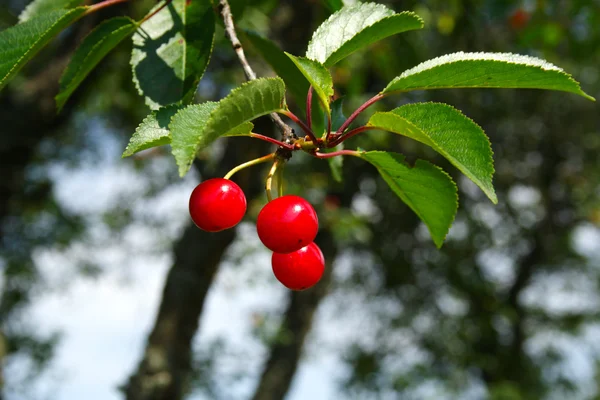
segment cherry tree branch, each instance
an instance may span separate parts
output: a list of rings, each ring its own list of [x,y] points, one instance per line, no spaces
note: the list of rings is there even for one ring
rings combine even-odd
[[[231,43],[246,76],[247,80],[255,80],[257,77],[247,60],[241,43],[238,38],[233,20],[230,6],[227,0],[219,0],[219,10],[224,23],[226,36]],[[271,113],[270,116],[271,120],[276,124],[282,133],[283,142],[290,144],[294,138],[293,129],[288,125],[275,113]]]

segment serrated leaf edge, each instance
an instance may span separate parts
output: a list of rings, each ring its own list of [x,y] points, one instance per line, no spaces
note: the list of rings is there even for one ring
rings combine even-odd
[[[386,20],[397,17],[403,15],[410,15],[415,17],[419,21],[421,25],[419,29],[424,28],[424,20],[417,14],[413,12],[409,11],[404,11],[399,13],[395,13],[392,15],[387,16],[375,22],[374,23],[363,28],[364,29],[352,38],[348,40],[337,50],[330,54],[326,61],[322,64],[326,66],[326,67],[330,67],[336,64],[336,62],[330,65],[330,59],[335,58],[334,56],[341,50],[343,46],[352,41],[357,35],[370,28]],[[402,33],[401,31],[397,33]]]
[[[439,105],[457,112],[463,119],[472,123],[480,129],[483,133],[493,161],[485,163],[491,168],[491,175],[488,177],[493,181],[495,170],[493,160],[494,153],[491,144],[491,142],[482,127],[466,115],[460,110],[446,103],[436,102],[422,102],[418,103],[407,104],[386,112],[376,112],[371,118],[377,114],[386,114],[393,113],[398,117],[401,118],[409,125],[420,131],[423,130],[410,121],[403,117],[394,113],[394,111],[401,108],[406,108],[417,107],[422,104],[432,104]],[[468,178],[472,180],[483,191],[493,204],[497,204],[498,200],[493,187],[491,188],[492,192],[488,193],[483,189],[481,185],[476,182],[474,178],[468,176]],[[368,121],[367,125],[371,126],[375,126]],[[441,153],[434,148],[440,154],[445,157],[445,155]],[[387,129],[381,128],[380,129],[388,131]],[[401,133],[391,132],[402,135]],[[426,145],[425,143],[421,143]]]
[[[215,114],[219,109],[219,105],[226,99],[232,96],[243,88],[248,85],[255,84],[259,81],[277,81],[282,87],[284,94],[281,107],[285,107],[285,84],[283,80],[277,76],[273,78],[257,78],[257,79],[245,82],[241,85],[235,88],[226,96],[218,102],[216,102],[216,107],[211,111],[208,117],[201,133],[205,132],[206,127],[210,126]],[[184,165],[181,165],[179,169],[180,176],[184,176],[189,170],[193,162],[193,157],[189,162]],[[199,104],[192,104],[180,110],[173,116],[169,125],[169,130],[172,130],[171,125],[176,115],[185,110],[191,107],[198,106]],[[202,149],[198,147],[200,143],[200,134],[198,134],[196,144],[196,153]],[[254,119],[267,114],[261,114],[254,117]],[[215,102],[206,102],[200,104],[215,103]],[[250,122],[248,121],[244,121],[236,126],[236,127],[245,122]],[[227,133],[226,131],[221,134]]]
[[[130,140],[126,148],[121,157],[121,158],[125,158],[130,156],[140,151],[142,150],[130,150],[132,146],[132,141],[131,141],[133,137],[143,125],[151,120],[151,117],[156,116],[158,112],[160,109],[159,110],[155,110],[146,116],[136,128],[130,139]],[[168,129],[169,133],[166,137],[170,137],[170,129]],[[175,114],[170,118],[172,119],[176,114]],[[169,127],[170,125],[170,121],[169,121]]]
[[[214,110],[218,108],[219,102],[209,101],[201,103],[195,104],[191,104],[184,107],[172,116],[171,120],[168,126],[169,131],[172,132],[173,130],[172,124],[177,116],[181,113],[193,107],[196,107],[207,104],[214,104],[216,105],[213,110],[209,113],[209,117],[207,118],[207,122],[199,133],[198,136],[205,131],[204,130],[208,124],[208,119],[210,119],[210,116]],[[191,158],[191,160],[183,165],[180,165],[177,157],[174,152],[175,149],[172,148],[172,153],[177,163],[180,177],[182,177],[188,172],[192,165],[194,160],[195,156]],[[196,147],[195,154],[198,150],[198,145],[199,139],[196,143]],[[172,133],[171,137],[172,140]]]
[[[461,62],[478,61],[494,61],[507,64],[528,66],[546,71],[555,71],[563,75],[576,86],[580,95],[589,99],[595,102],[595,98],[587,94],[582,90],[579,82],[561,68],[549,62],[542,59],[526,55],[511,53],[477,52],[463,52],[461,51],[440,56],[423,62],[405,71],[391,81],[380,93],[385,94],[407,91],[403,90],[386,91],[386,89],[405,77],[412,76],[439,66],[452,64]],[[452,88],[465,88],[462,86],[452,86]],[[424,85],[423,90],[429,87]],[[408,90],[417,90],[415,87]]]
[[[438,249],[442,246],[449,232],[451,227],[455,220],[459,204],[458,187],[450,175],[440,167],[426,160],[421,159],[417,159],[415,163],[412,165],[406,161],[406,157],[399,153],[381,151],[377,151],[360,152],[358,156],[376,168],[381,176],[383,174],[381,169],[364,158],[364,154],[383,153],[390,153],[402,155],[404,165],[411,169],[415,168],[419,164],[426,164],[438,170],[446,176],[454,189],[454,196],[455,200],[454,205],[454,212],[447,231],[439,244],[436,241],[430,230],[430,235],[435,244]],[[429,227],[421,217],[414,208],[407,204],[411,209],[427,227],[429,231]],[[403,198],[399,200],[406,203]]]
[[[305,54],[307,54],[307,58],[318,62],[322,62],[321,61],[308,57],[308,54],[314,41],[317,36],[321,35],[323,30],[325,30],[327,25],[331,23],[331,21],[339,17],[339,13],[343,12],[347,12],[366,7],[377,8],[384,9],[392,14],[388,15],[387,17],[395,14],[395,12],[386,6],[382,4],[373,3],[367,2],[369,3],[360,3],[347,7],[343,7],[339,10],[331,14],[326,20],[321,23],[313,33],[307,47],[307,50]],[[381,20],[377,20],[375,23]],[[368,26],[372,26],[372,24]]]
[[[133,59],[134,58],[130,57],[129,64],[131,68],[132,76],[132,80],[137,91],[139,95],[143,97],[145,103],[150,109],[155,110],[172,105],[183,104],[186,94],[183,95],[180,101],[168,104],[161,105],[157,108],[153,108],[157,104],[146,96],[135,73],[135,67],[133,64]],[[213,31],[210,50],[207,62],[202,72],[198,76],[195,86],[196,90],[200,81],[204,75],[212,57],[215,41],[215,32]],[[163,6],[162,4],[159,4],[153,8],[149,11],[148,15],[152,14],[157,9]],[[137,29],[142,29],[140,23]],[[187,50],[187,40],[185,40],[185,45]],[[186,26],[184,23],[184,31]],[[187,10],[186,12],[186,18],[187,16]],[[189,101],[193,100],[193,95],[191,100]],[[185,60],[183,64],[185,65]]]
[[[85,13],[82,13],[90,7],[83,6],[70,9],[57,10],[53,12],[65,11],[63,15],[58,19],[47,29],[43,32],[33,44],[17,61],[13,66],[0,81],[0,89],[7,83],[9,77],[11,77],[15,71],[19,69],[23,60],[27,59],[28,55],[33,51],[40,42],[42,38],[57,25],[66,17],[79,11],[83,11],[78,17],[82,17]],[[32,21],[34,19],[30,19],[24,22]],[[75,22],[76,20],[72,21]]]
[[[330,97],[335,93],[333,85],[333,79],[327,67],[318,61],[306,57],[296,56],[284,51],[284,53],[294,64],[311,85],[312,85],[311,81],[305,70],[298,64],[296,60],[300,59],[308,61],[315,64],[320,67],[323,67],[324,71],[328,73],[331,78],[331,95],[324,92],[320,96],[318,92],[322,92],[321,87],[317,87],[313,85],[313,89],[317,92],[319,99],[325,108],[328,115],[332,114],[331,113],[330,104]]]

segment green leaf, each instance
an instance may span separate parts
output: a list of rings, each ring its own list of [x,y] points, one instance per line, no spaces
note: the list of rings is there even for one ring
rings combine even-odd
[[[209,0],[173,0],[170,4],[142,24],[133,37],[133,48],[131,60],[134,81],[138,90],[145,98],[146,104],[154,110],[169,104],[185,104],[190,102],[193,98],[200,80],[208,64],[212,50],[215,27],[214,14]],[[161,3],[154,8],[161,7]]]
[[[119,17],[107,20],[98,25],[89,35],[84,38],[64,72],[60,80],[60,89],[59,93],[56,97],[57,107],[60,111],[70,96],[98,63],[115,47],[124,39],[136,30],[137,24],[129,18],[125,17]]]
[[[218,102],[207,102],[205,103],[192,105],[181,110],[173,117],[169,127],[172,133],[171,138],[171,143],[172,151],[179,168],[179,174],[183,177],[189,170],[197,152],[202,147],[198,144],[202,139],[204,132],[212,111],[217,107]]]
[[[0,32],[0,89],[5,86],[10,79],[44,46],[56,35],[65,28],[82,16],[86,12],[86,7],[81,7],[69,10],[61,10],[49,12],[31,19],[27,21],[4,30]]]
[[[403,106],[388,112],[377,112],[370,118],[368,125],[373,126],[406,136],[425,144],[431,147],[446,158],[455,166],[481,188],[493,203],[497,203],[497,199],[492,182],[494,170],[493,163],[493,155],[490,143],[482,128],[459,111],[449,105],[440,103],[417,103]]]
[[[327,158],[332,176],[336,182],[343,182],[343,174],[342,170],[343,166],[343,161],[344,157],[340,156],[336,156],[338,157]],[[342,143],[334,148],[322,150],[325,152],[330,152],[342,150],[344,149],[344,144]]]
[[[86,0],[34,0],[25,8],[19,16],[19,22],[21,23],[38,16],[43,15],[49,12],[64,9],[73,8],[82,5]]]
[[[143,150],[171,143],[171,138],[169,129],[169,125],[173,116],[181,109],[181,106],[171,105],[152,112],[151,114],[146,117],[138,127],[132,136],[128,145],[122,157],[127,157]]]
[[[340,10],[344,5],[344,4],[342,0],[323,0],[324,4],[331,12],[335,12]]]
[[[284,80],[287,89],[295,99],[297,107],[305,113],[306,109],[306,97],[310,84],[308,80],[300,71],[289,57],[273,42],[251,31],[246,31],[246,36],[264,59],[272,67],[276,74]],[[325,127],[324,122],[324,113],[322,109],[318,104],[318,100],[313,99],[312,114],[313,130],[318,137],[324,132]]]
[[[270,40],[254,32],[246,31],[246,36],[256,50],[273,69],[276,74],[284,80],[287,89],[294,97],[300,108],[305,111],[306,96],[310,85],[307,79],[299,70],[290,58],[274,43]]]
[[[303,57],[297,57],[287,53],[285,53],[292,61],[313,87],[316,94],[328,115],[330,114],[330,97],[334,94],[332,77],[329,71],[320,63]]]
[[[347,119],[343,111],[343,97],[339,97],[338,99],[334,100],[331,104],[331,120],[332,118],[331,128],[332,132],[336,132]]]
[[[246,122],[242,124],[235,127],[223,135],[221,136],[226,137],[246,136],[250,136],[250,134],[254,128],[254,124],[250,122]]]
[[[470,53],[458,52],[433,59],[420,64],[413,68],[406,71],[392,81],[381,93],[400,92],[415,90],[451,88],[521,88],[546,89],[571,92],[593,100],[595,99],[582,91],[578,82],[560,68],[543,60],[528,56],[505,53]]]
[[[206,103],[190,106],[178,112],[173,118],[169,127],[172,135],[172,150],[179,168],[180,175],[184,176],[189,170],[197,152],[211,143],[219,137],[232,131],[240,125],[259,117],[281,109],[285,106],[285,89],[284,82],[279,78],[260,78],[246,83],[235,89],[226,97],[218,103]]]
[[[414,166],[410,167],[405,161],[405,157],[401,154],[376,151],[360,153],[360,157],[364,159],[376,167],[382,177],[394,192],[415,212],[428,228],[434,242],[439,249],[442,245],[444,240],[454,219],[458,206],[457,188],[451,177],[438,167],[424,160],[417,160]]]
[[[306,56],[310,59],[317,61],[328,67],[330,67],[357,50],[392,35],[410,30],[423,28],[423,22],[421,18],[412,12],[404,12],[397,14],[383,5],[374,3],[363,3],[349,7],[345,7],[333,14],[315,31],[309,44]]]

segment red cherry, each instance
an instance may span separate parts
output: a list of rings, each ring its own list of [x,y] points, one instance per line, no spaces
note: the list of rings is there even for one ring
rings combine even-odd
[[[285,195],[274,200],[266,204],[260,212],[257,219],[257,230],[259,238],[266,247],[277,253],[290,253],[300,249],[313,241],[316,236],[318,229],[318,221],[316,213],[313,207],[304,199],[298,196],[292,195]]]
[[[190,215],[195,224],[201,229],[210,232],[216,232],[233,227],[239,223],[245,214],[247,205],[245,196],[241,188],[235,183],[229,180],[221,178],[213,178],[199,184],[193,191],[190,197],[189,206]]]
[[[274,274],[279,281],[288,288],[294,290],[303,290],[313,286],[321,279],[324,271],[324,257],[319,247],[313,242],[308,245],[294,252],[286,254],[277,253],[273,253],[272,258],[272,266]]]

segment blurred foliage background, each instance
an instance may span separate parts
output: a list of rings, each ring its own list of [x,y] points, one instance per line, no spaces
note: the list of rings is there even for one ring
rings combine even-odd
[[[241,138],[222,139],[201,155],[193,175],[180,181],[168,148],[146,152],[132,160],[119,158],[131,133],[148,112],[132,83],[129,64],[130,42],[126,41],[100,65],[58,116],[53,108],[58,79],[77,43],[101,18],[126,14],[139,19],[154,4],[153,0],[130,1],[84,19],[53,41],[0,96],[0,304],[2,383],[5,399],[36,398],[31,386],[51,368],[56,347],[64,338],[60,332],[41,333],[30,310],[49,291],[63,290],[79,280],[96,280],[116,268],[125,276],[131,263],[170,263],[159,308],[150,331],[139,365],[122,378],[121,394],[128,399],[229,398],[284,399],[296,372],[308,359],[303,354],[327,353],[337,361],[338,373],[329,377],[343,398],[404,399],[600,399],[600,229],[600,122],[597,104],[566,93],[528,90],[464,90],[417,92],[392,97],[373,108],[389,108],[413,101],[443,101],[455,106],[482,126],[491,139],[496,164],[495,185],[499,200],[497,207],[443,159],[420,144],[391,134],[371,132],[349,140],[347,147],[386,148],[442,165],[460,184],[460,209],[444,248],[436,251],[423,225],[366,163],[345,159],[342,184],[332,179],[327,163],[301,155],[294,157],[285,171],[287,192],[306,196],[318,210],[322,228],[317,240],[328,260],[328,273],[316,288],[301,293],[277,292],[274,307],[250,310],[252,334],[234,343],[227,336],[206,342],[193,339],[198,331],[211,328],[198,323],[220,267],[245,279],[230,291],[256,290],[257,285],[278,286],[269,274],[269,261],[255,241],[252,222],[266,200],[261,184],[267,171],[255,167],[236,178],[249,196],[248,222],[236,231],[208,235],[190,226],[186,213],[188,191],[201,179],[224,174],[232,166],[268,152],[268,146]],[[347,115],[404,70],[430,58],[457,51],[513,52],[544,58],[571,73],[593,97],[600,98],[600,3],[595,0],[546,1],[430,0],[426,1],[381,1],[397,11],[413,10],[425,19],[425,29],[392,37],[348,58],[333,69],[336,94],[343,97]],[[248,29],[268,37],[289,53],[303,55],[312,32],[341,1],[295,0],[231,0],[232,7],[246,52],[259,75],[273,74],[242,32]],[[196,96],[198,101],[220,99],[245,78],[220,27],[213,57]],[[100,166],[105,172],[96,183],[104,191],[101,199],[81,193],[77,186],[60,184],[73,175],[84,181]],[[14,24],[26,1],[0,0],[0,29]],[[260,348],[247,363],[238,363],[250,343]],[[278,135],[267,118],[256,125],[259,132]],[[59,271],[49,276],[39,266],[50,261]],[[229,359],[237,366],[225,372],[222,366]],[[236,393],[236,382],[245,382],[246,389]],[[259,269],[265,274],[242,273]]]

